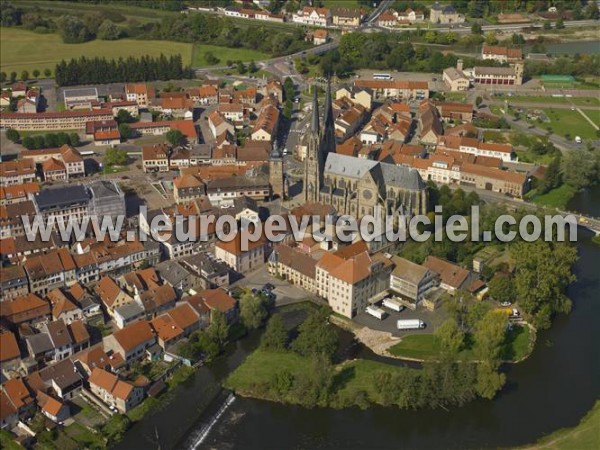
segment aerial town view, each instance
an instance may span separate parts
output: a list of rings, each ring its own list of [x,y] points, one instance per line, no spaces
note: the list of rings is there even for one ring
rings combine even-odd
[[[600,0],[0,0],[0,449],[441,449],[592,450],[600,444]]]

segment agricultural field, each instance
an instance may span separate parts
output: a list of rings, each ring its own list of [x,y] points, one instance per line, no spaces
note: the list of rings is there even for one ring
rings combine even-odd
[[[0,28],[0,70],[8,73],[15,71],[20,76],[21,71],[27,70],[31,73],[35,69],[42,71],[47,68],[54,71],[55,65],[63,59],[77,58],[82,56],[114,58],[134,56],[145,54],[153,56],[181,54],[184,64],[191,64],[193,44],[164,41],[144,41],[125,39],[117,41],[108,41],[96,40],[79,44],[64,44],[59,34],[41,34],[17,28]],[[217,47],[215,53],[220,52],[221,48]]]

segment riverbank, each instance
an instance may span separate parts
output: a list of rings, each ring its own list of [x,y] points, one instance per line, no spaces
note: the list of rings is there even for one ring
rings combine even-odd
[[[576,427],[562,429],[555,432],[550,435],[539,440],[536,444],[529,446],[521,447],[521,450],[595,450],[600,448],[600,400],[595,403],[593,408],[581,421]]]

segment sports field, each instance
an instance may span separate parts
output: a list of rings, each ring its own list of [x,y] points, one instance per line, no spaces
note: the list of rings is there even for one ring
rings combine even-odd
[[[235,49],[209,45],[182,43],[166,41],[124,39],[116,41],[108,41],[96,40],[80,44],[64,44],[59,34],[41,34],[17,28],[0,28],[0,70],[9,74],[15,70],[19,78],[22,70],[26,70],[30,73],[37,68],[42,74],[44,69],[48,68],[53,71],[56,63],[63,59],[67,60],[81,56],[114,58],[145,55],[158,56],[162,53],[166,55],[181,54],[185,65],[191,65],[195,67],[203,67],[208,66],[204,58],[205,52],[210,51],[221,61],[216,65],[224,65],[227,60],[240,60],[245,61],[267,59],[268,55],[260,52],[244,49]]]

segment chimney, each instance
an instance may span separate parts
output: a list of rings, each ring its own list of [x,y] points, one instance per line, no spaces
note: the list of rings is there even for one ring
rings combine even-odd
[[[462,71],[463,69],[463,60],[461,59],[460,58],[457,62],[457,69],[458,71]]]

